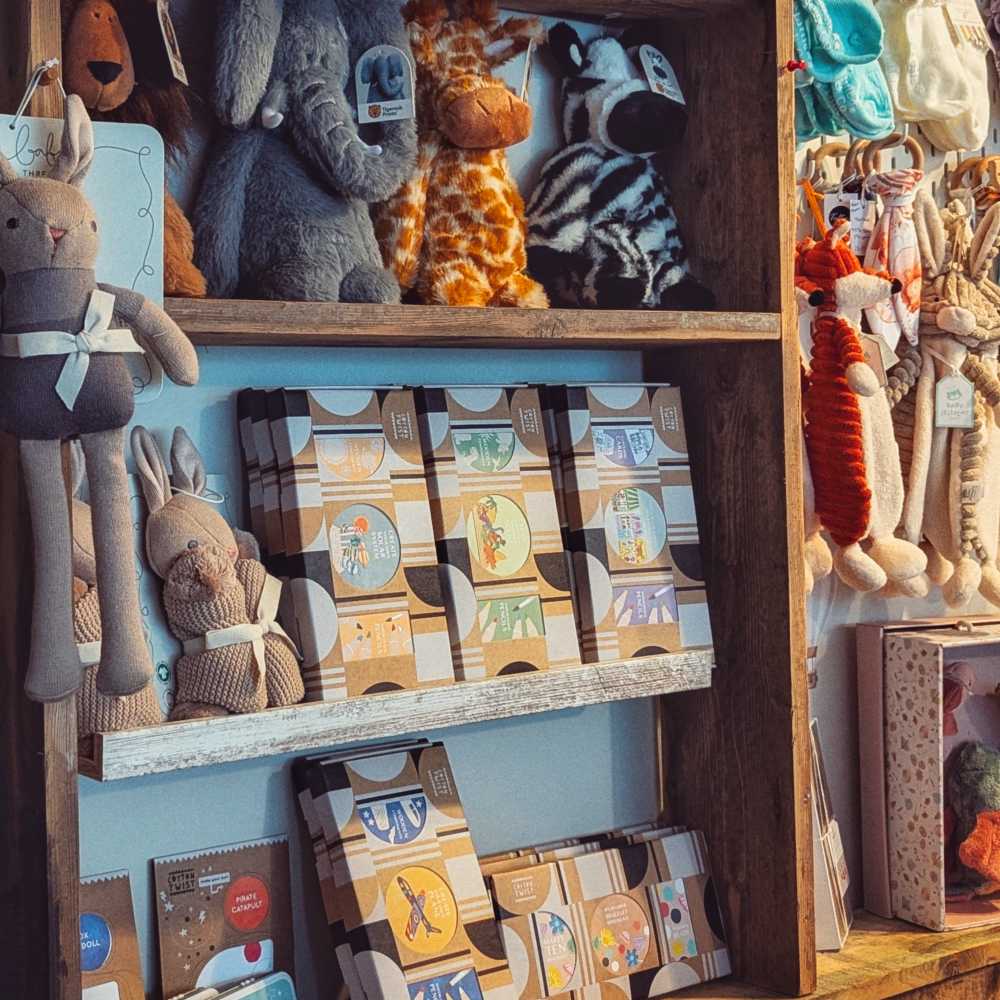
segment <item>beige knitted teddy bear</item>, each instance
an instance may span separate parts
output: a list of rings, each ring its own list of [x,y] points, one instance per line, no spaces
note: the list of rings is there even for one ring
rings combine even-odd
[[[258,561],[256,541],[246,532],[235,532],[207,499],[205,470],[201,456],[182,427],[175,428],[171,451],[173,486],[157,443],[145,428],[137,427],[132,430],[131,445],[148,510],[146,548],[150,566],[164,582],[164,605],[170,629],[183,644],[184,654],[176,665],[177,689],[171,720],[250,712],[298,703],[305,695],[295,647],[275,620],[281,585]]]

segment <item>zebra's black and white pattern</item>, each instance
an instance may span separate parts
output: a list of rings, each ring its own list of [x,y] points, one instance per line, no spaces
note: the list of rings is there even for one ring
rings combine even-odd
[[[567,75],[563,83],[563,125],[567,146],[548,160],[528,204],[529,233],[528,250],[530,273],[545,285],[553,304],[597,308],[711,308],[713,298],[689,273],[687,257],[658,155],[666,137],[683,127],[684,107],[651,91],[638,64],[615,37],[602,37],[585,46],[570,25],[559,24],[550,31],[549,44]]]

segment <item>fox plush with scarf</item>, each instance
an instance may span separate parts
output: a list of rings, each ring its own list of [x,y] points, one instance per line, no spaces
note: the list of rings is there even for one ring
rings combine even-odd
[[[74,694],[81,684],[80,662],[74,638],[71,518],[62,469],[61,441],[80,436],[91,490],[96,578],[100,591],[102,652],[96,687],[104,694],[125,695],[139,691],[151,677],[152,665],[143,633],[132,544],[132,522],[121,432],[134,413],[133,383],[123,354],[142,352],[133,334],[140,334],[173,382],[191,386],[198,378],[197,353],[180,329],[158,306],[132,290],[97,283],[94,270],[99,244],[99,222],[80,189],[95,152],[91,124],[80,97],[67,97],[61,149],[48,177],[24,178],[0,155],[0,429],[20,438],[20,456],[30,510],[35,554],[35,580],[30,659],[25,683],[29,698],[53,702]]]
[[[809,378],[804,399],[806,444],[814,483],[816,513],[835,543],[834,568],[844,583],[864,593],[923,574],[927,558],[918,546],[894,536],[903,508],[903,482],[887,391],[865,359],[860,336],[861,310],[887,300],[899,287],[885,274],[868,271],[861,266],[849,245],[850,227],[847,222],[829,231],[821,242],[806,240],[797,249],[797,279],[823,293],[813,322]]]
[[[528,204],[528,256],[530,273],[544,284],[553,304],[572,307],[674,309],[705,309],[714,307],[713,296],[692,277],[662,165],[663,153],[680,139],[687,119],[684,105],[653,89],[641,67],[642,36],[603,36],[585,44],[571,26],[561,22],[549,30],[548,47],[563,74],[561,119],[566,145],[547,161]]]

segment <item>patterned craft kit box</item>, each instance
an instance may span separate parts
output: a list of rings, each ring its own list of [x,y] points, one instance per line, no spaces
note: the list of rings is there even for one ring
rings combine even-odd
[[[601,662],[713,645],[679,388],[663,385],[551,386],[545,391],[555,412],[563,465],[566,510],[573,561],[583,658],[585,662]]]
[[[281,390],[281,411],[271,419],[279,481],[284,565],[294,623],[292,632],[304,657],[303,672],[308,699],[333,701],[383,691],[445,685],[454,681],[444,603],[438,568],[413,395],[408,389],[343,389]]]
[[[186,855],[155,859],[154,869],[161,975],[164,996],[170,997],[200,987],[219,987],[276,971],[293,972],[293,948],[287,838],[279,837],[219,847]]]
[[[491,876],[491,882],[515,989],[522,1000],[568,996],[654,997],[729,974],[731,969],[721,917],[707,863],[704,839],[700,833],[682,833],[657,840],[612,848]]]
[[[580,664],[570,582],[552,480],[542,409],[537,389],[526,387],[470,386],[420,389],[417,394],[434,525],[442,568],[456,677],[462,680],[482,679],[507,673],[560,668]]]
[[[446,752],[441,744],[422,745],[345,760],[337,757],[323,759],[309,771],[313,803],[327,851],[333,898],[332,908],[340,925],[334,929],[348,942],[358,985],[368,1000],[514,1000],[511,980],[489,896],[479,866]]]

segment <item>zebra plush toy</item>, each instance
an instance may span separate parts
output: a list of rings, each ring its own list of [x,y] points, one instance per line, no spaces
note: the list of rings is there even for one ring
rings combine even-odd
[[[554,305],[591,308],[650,309],[711,309],[714,305],[714,296],[690,275],[687,257],[660,162],[664,149],[681,136],[687,118],[684,105],[652,90],[640,61],[638,46],[630,47],[630,40],[604,36],[585,44],[571,26],[563,22],[549,30],[549,47],[562,71],[562,125],[567,146],[549,158],[528,204],[528,262],[531,275],[544,285]]]

